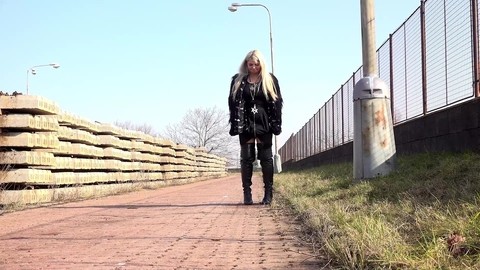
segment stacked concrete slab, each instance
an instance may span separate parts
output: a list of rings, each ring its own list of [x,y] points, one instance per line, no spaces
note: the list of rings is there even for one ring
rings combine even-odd
[[[0,166],[4,166],[0,171],[0,204],[25,203],[40,203],[72,198],[82,198],[107,195],[132,188],[136,186],[153,187],[176,183],[187,182],[225,175],[226,159],[207,153],[206,148],[194,148],[178,144],[166,139],[156,137],[137,131],[127,130],[110,124],[93,122],[61,110],[57,104],[42,97],[25,95],[8,96],[2,95],[0,99]]]

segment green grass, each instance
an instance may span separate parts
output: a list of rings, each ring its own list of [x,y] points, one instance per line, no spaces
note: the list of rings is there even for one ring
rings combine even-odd
[[[416,155],[399,157],[396,170],[388,175],[364,181],[353,181],[352,163],[329,165],[302,171],[284,172],[275,176],[275,189],[302,220],[306,230],[313,234],[321,250],[331,261],[332,265],[340,269],[480,269],[480,155],[475,153],[451,154],[446,153],[438,154],[427,153]]]

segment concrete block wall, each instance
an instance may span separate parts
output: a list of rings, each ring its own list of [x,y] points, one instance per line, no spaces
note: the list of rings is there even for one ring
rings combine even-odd
[[[140,183],[146,186],[155,186],[192,181],[226,175],[226,159],[207,153],[206,148],[194,148],[140,132],[120,128],[110,124],[93,122],[64,111],[55,103],[42,97],[25,95],[8,96],[2,95],[0,99],[0,165],[2,169],[0,173],[0,204],[10,204],[18,202],[37,203],[59,200],[68,196],[86,197],[110,194]]]

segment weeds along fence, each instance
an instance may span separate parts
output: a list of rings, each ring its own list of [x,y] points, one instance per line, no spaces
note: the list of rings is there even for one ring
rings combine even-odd
[[[61,110],[57,104],[42,97],[25,95],[1,95],[0,100],[0,164],[3,168],[0,173],[0,205],[43,203],[72,198],[77,199],[111,194],[137,187],[150,187],[187,182],[226,175],[226,159],[207,153],[205,148],[193,148],[137,131],[128,130],[108,124],[90,121]]]
[[[420,1],[420,5],[411,15],[383,44],[377,51],[379,76],[390,86],[391,106],[394,126],[418,118],[453,105],[479,97],[479,13],[478,0],[459,0],[455,1],[439,0]],[[292,135],[279,150],[283,162],[295,162],[353,141],[353,90],[357,81],[363,77],[361,66],[297,133]]]

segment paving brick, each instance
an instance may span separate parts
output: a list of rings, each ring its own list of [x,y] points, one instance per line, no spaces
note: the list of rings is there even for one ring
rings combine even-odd
[[[146,190],[84,201],[60,204],[3,214],[0,218],[2,229],[0,233],[0,269],[320,269],[323,265],[315,256],[311,256],[312,251],[297,240],[298,232],[293,224],[285,217],[278,215],[268,206],[259,205],[263,191],[259,175],[254,176],[254,199],[256,204],[249,206],[242,205],[242,192],[239,174],[226,177],[176,186],[170,186],[154,190]]]

